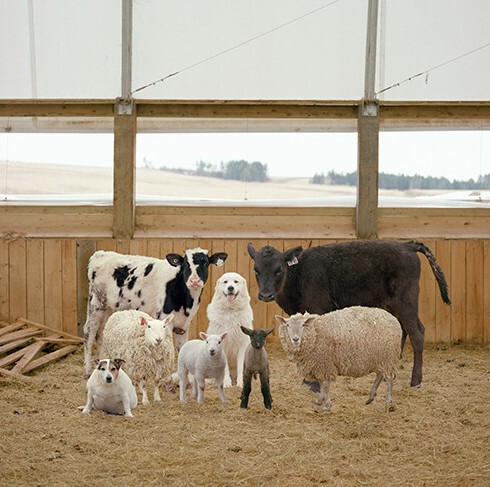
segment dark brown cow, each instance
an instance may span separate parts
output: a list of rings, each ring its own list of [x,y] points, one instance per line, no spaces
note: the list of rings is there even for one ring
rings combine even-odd
[[[254,268],[259,288],[259,299],[266,302],[275,301],[289,315],[306,312],[320,314],[347,307],[358,305],[385,309],[398,319],[402,327],[402,350],[408,334],[415,354],[411,380],[412,387],[421,385],[424,342],[424,327],[418,316],[418,305],[420,270],[421,264],[416,252],[422,252],[427,258],[438,283],[443,301],[450,304],[446,279],[432,252],[423,243],[373,240],[360,240],[315,247],[305,250],[300,246],[281,252],[268,245],[257,251],[249,242],[248,251],[254,262]]]

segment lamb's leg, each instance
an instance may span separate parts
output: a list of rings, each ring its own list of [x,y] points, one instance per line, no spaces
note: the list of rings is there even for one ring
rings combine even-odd
[[[243,387],[243,378],[244,360],[246,347],[238,351],[237,356],[237,387]]]
[[[383,378],[383,374],[381,372],[377,372],[377,375],[370,391],[368,399],[365,404],[370,404],[374,399],[376,395],[378,387],[381,382]]]
[[[192,386],[192,397],[194,398],[198,397],[198,384],[197,380],[195,376],[192,376],[193,385]]]
[[[195,382],[197,386],[197,401],[199,404],[203,404],[204,402],[205,380],[205,379],[202,375],[198,375],[196,374],[194,378]]]
[[[268,371],[263,371],[260,375],[261,387],[261,391],[263,396],[264,404],[265,408],[270,409],[272,408],[272,399],[270,390],[269,377]]]
[[[322,398],[324,402],[324,406],[321,411],[327,412],[331,410],[332,404],[331,402],[329,393],[330,383],[328,380],[325,380],[321,382],[320,387],[321,389],[320,398]],[[320,405],[321,403],[316,402]]]
[[[179,388],[180,402],[182,403],[186,403],[186,390],[188,383],[188,375],[187,370],[183,369],[185,370],[179,370]]]
[[[138,386],[139,390],[142,395],[142,404],[144,405],[148,405],[149,403],[147,392],[145,385],[145,381],[143,380],[142,380],[138,382]]]
[[[224,375],[217,378],[216,379],[216,383],[220,397],[222,403],[225,404],[227,403],[227,399],[224,393]]]
[[[251,371],[247,369],[243,373],[243,385],[241,397],[241,402],[240,407],[245,409],[249,407],[248,406],[249,397],[252,387],[252,379],[253,375]]]

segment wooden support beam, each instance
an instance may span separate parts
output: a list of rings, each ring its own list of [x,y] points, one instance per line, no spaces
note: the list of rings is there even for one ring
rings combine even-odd
[[[364,100],[359,109],[358,128],[358,165],[357,170],[358,174],[357,187],[356,218],[356,234],[358,238],[367,239],[372,239],[377,238],[378,183],[378,163],[379,141],[379,107],[377,101],[373,100]]]
[[[136,172],[136,166],[135,162],[136,154],[136,134],[137,120],[134,107],[131,101],[128,105],[127,100],[121,100],[116,106],[116,114],[114,120],[114,174],[113,229],[113,237],[119,239],[129,239],[133,237],[135,226]]]
[[[59,330],[54,329],[46,325],[31,321],[24,318],[18,318],[17,321],[18,322],[37,327],[41,329],[51,333],[57,337],[60,336],[75,340],[79,343],[83,343],[83,339],[75,335]]]
[[[33,360],[24,368],[23,372],[26,373],[36,368],[58,359],[67,355],[77,350],[78,350],[78,346],[73,345],[69,345],[58,350],[45,355],[37,359]]]

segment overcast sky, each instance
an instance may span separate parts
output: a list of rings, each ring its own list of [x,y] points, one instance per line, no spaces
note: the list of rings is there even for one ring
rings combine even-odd
[[[326,173],[331,170],[338,172],[350,172],[356,170],[357,158],[357,140],[354,133],[236,134],[140,134],[137,141],[137,165],[141,167],[145,158],[157,168],[162,166],[194,169],[197,161],[201,160],[218,165],[229,160],[244,159],[250,162],[257,161],[267,164],[269,176],[312,176],[316,173]],[[433,176],[444,176],[450,179],[466,180],[490,173],[490,131],[453,131],[449,132],[390,132],[380,134],[380,171],[397,174]],[[0,134],[0,160],[28,162],[44,162],[65,164],[111,166],[113,158],[113,136],[108,134],[11,134]]]

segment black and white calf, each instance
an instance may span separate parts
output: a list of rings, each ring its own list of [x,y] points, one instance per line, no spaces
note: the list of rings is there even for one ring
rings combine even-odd
[[[176,337],[175,342],[178,350],[188,339],[189,324],[197,312],[203,287],[208,278],[208,268],[210,264],[221,266],[227,258],[226,252],[217,252],[208,257],[208,251],[200,248],[185,250],[184,256],[174,253],[168,253],[165,260],[141,256],[124,255],[109,251],[97,251],[91,256],[88,266],[89,294],[87,310],[87,318],[84,328],[85,354],[85,376],[90,374],[92,351],[93,346],[96,340],[100,358],[103,354],[102,343],[103,330],[108,317],[115,311],[132,309],[144,311],[156,319],[161,319],[172,313],[174,317],[172,324]]]

